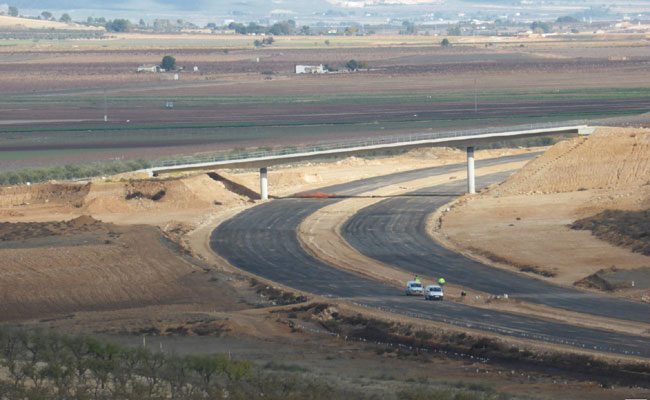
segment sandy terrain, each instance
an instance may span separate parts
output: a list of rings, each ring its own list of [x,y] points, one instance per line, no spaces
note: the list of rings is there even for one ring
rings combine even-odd
[[[251,199],[227,189],[224,183],[211,178],[206,173],[185,178],[173,178],[157,180],[133,180],[129,179],[115,181],[98,179],[87,183],[70,183],[26,185],[0,188],[0,215],[9,220],[45,221],[63,219],[86,214],[111,222],[142,223],[153,225],[164,225],[176,219],[192,221],[192,217],[196,217],[220,207],[228,207],[244,203]]]
[[[213,228],[221,221],[254,204],[257,198],[258,172],[220,171],[216,174],[198,174],[150,180],[138,180],[134,174],[125,174],[122,181],[117,178],[74,184],[64,183],[0,188],[0,214],[7,221],[61,221],[87,214],[107,222],[121,224],[126,236],[137,242],[137,232],[147,227],[128,228],[134,224],[144,224],[159,228],[197,258],[230,273],[237,272],[210,250],[208,240]],[[272,195],[280,197],[337,183],[429,166],[464,162],[465,152],[444,148],[414,150],[401,156],[365,159],[352,157],[333,162],[309,163],[270,170],[269,181]],[[382,197],[348,199],[312,215],[302,226],[301,239],[309,251],[339,267],[346,268],[401,286],[408,277],[403,272],[367,259],[346,245],[338,234],[338,227],[358,209],[380,200]],[[96,245],[88,247],[66,247],[66,253],[54,258],[51,265],[61,267],[67,262],[71,267],[83,269],[90,263],[96,264],[86,272],[90,274],[113,265],[105,260],[118,260],[121,265],[133,264],[127,252],[122,260],[110,252],[111,246]],[[152,303],[158,293],[168,293],[171,304],[185,293],[183,285],[178,283],[181,276],[192,270],[192,266],[180,260],[172,260],[181,271],[164,270],[164,264],[159,268],[171,287],[167,290],[153,288],[150,293],[142,292],[137,299],[124,298],[128,307],[139,307]],[[483,294],[470,292],[469,300],[485,307],[537,313],[545,316],[605,326],[609,323],[566,313],[560,316],[536,306],[506,302],[490,302]],[[36,252],[24,249],[0,249],[0,254],[7,252],[7,260],[21,260],[20,267],[38,269],[48,264],[43,259],[57,247],[55,243]],[[463,178],[464,170],[462,166],[458,172],[437,178],[410,182],[394,187],[390,186],[371,194],[379,196],[402,193],[435,183]],[[504,150],[478,151],[477,158],[488,158],[530,151],[526,149]],[[62,294],[62,310],[85,310],[83,294],[77,300],[69,300]],[[149,231],[149,241],[144,241],[135,247],[147,252],[158,252],[159,243],[152,244],[152,239],[161,233],[155,230]],[[130,274],[132,270],[118,272],[112,280],[127,279],[136,284],[143,284]],[[460,288],[451,285],[447,294],[452,298],[459,298]],[[648,327],[624,326],[629,331],[643,333]],[[44,291],[44,295],[55,310],[58,305]],[[479,174],[493,172],[500,168],[482,169]],[[158,258],[154,256],[147,268],[152,268]],[[522,166],[518,164],[502,167],[508,169]],[[13,286],[15,282],[8,280],[7,287]],[[590,237],[589,232],[579,232],[584,236]],[[111,303],[119,303],[119,296]],[[23,253],[35,254],[30,258]],[[616,249],[627,255],[628,251]]]
[[[11,221],[40,221],[64,219],[85,214],[90,214],[105,221],[114,222],[143,223],[161,225],[182,217],[192,221],[197,217],[246,204],[258,198],[259,176],[257,171],[224,171],[213,174],[197,174],[149,180],[144,180],[135,174],[128,174],[108,179],[95,179],[90,182],[72,183],[54,183],[0,187],[0,216]],[[465,158],[464,152],[447,148],[432,148],[423,150],[415,150],[403,155],[390,157],[363,158],[351,157],[337,161],[309,163],[273,167],[269,173],[270,196],[283,196],[324,186],[386,174],[438,165],[463,162]],[[512,154],[526,150],[504,150],[486,150],[480,154],[486,158]]]
[[[160,240],[162,232],[199,258],[232,273],[233,269],[216,257],[206,244],[212,229],[225,218],[255,204],[257,198],[258,173],[243,171],[220,171],[210,174],[198,174],[141,181],[135,174],[77,183],[54,183],[0,187],[0,217],[8,223],[32,223],[26,229],[17,229],[21,225],[8,224],[4,232],[8,236],[1,242],[3,302],[7,318],[23,318],[88,310],[137,308],[153,304],[176,304],[193,300],[184,280],[199,268],[178,257]],[[464,152],[443,148],[410,151],[402,156],[365,159],[353,157],[331,162],[305,164],[270,170],[271,195],[281,196],[342,182],[417,168],[464,161]],[[92,224],[89,232],[70,232],[61,221],[68,221],[86,215],[105,222]],[[479,155],[486,158],[518,153],[529,149],[481,151]],[[36,271],[40,279],[26,279],[25,271]],[[36,231],[41,238],[31,238]],[[102,280],[92,280],[98,273]]]
[[[441,231],[434,233],[438,237],[476,257],[501,267],[519,269],[534,269],[538,275],[561,284],[570,285],[600,270],[614,266],[622,270],[633,270],[650,265],[650,258],[622,247],[615,246],[597,238],[588,231],[571,230],[568,226],[578,219],[594,215],[606,209],[623,210],[642,210],[650,208],[650,131],[639,129],[600,128],[592,137],[574,139],[557,144],[541,157],[528,165],[504,183],[479,196],[462,198],[448,213],[443,214]],[[619,293],[641,299],[649,299],[649,288],[635,287]],[[481,229],[476,229],[476,220],[481,222]]]

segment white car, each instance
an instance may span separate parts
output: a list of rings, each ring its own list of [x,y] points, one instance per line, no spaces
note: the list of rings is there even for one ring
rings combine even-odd
[[[405,292],[407,296],[410,296],[415,295],[419,296],[423,295],[423,288],[421,283],[416,281],[409,281],[407,283]]]
[[[424,291],[424,295],[426,300],[438,300],[442,301],[444,297],[444,294],[441,286],[437,285],[428,285]]]

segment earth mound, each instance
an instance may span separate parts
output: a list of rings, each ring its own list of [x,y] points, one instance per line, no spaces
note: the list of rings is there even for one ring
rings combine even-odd
[[[493,194],[508,195],[573,192],[594,189],[610,189],[626,187],[638,187],[650,185],[650,129],[608,128],[599,128],[596,134],[586,137],[580,137],[558,143],[514,175],[495,190]]]

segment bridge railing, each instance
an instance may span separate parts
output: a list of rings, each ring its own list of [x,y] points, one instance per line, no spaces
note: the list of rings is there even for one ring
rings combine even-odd
[[[407,144],[411,142],[485,134],[489,133],[541,129],[553,128],[567,126],[586,125],[586,120],[574,120],[570,121],[519,125],[497,128],[493,127],[441,132],[430,132],[372,138],[317,144],[300,147],[289,147],[264,151],[254,151],[235,153],[226,153],[186,156],[153,162],[152,168],[171,167],[181,165],[211,163],[226,161],[232,161],[290,155],[295,154],[305,154],[335,150],[400,143]]]

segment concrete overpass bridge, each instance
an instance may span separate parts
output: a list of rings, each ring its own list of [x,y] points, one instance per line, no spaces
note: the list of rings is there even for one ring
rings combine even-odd
[[[262,200],[268,200],[268,170],[269,166],[329,157],[358,155],[379,150],[396,149],[410,149],[422,147],[443,146],[466,147],[467,153],[467,191],[475,194],[474,155],[474,147],[480,144],[498,141],[539,136],[560,135],[590,135],[594,129],[584,124],[571,124],[566,122],[562,124],[553,124],[531,125],[497,129],[491,128],[435,133],[423,133],[346,142],[314,146],[298,149],[285,149],[273,151],[248,153],[244,155],[231,157],[224,155],[220,156],[188,157],[177,160],[164,161],[147,170],[151,176],[198,170],[245,168],[260,168],[260,194]]]

